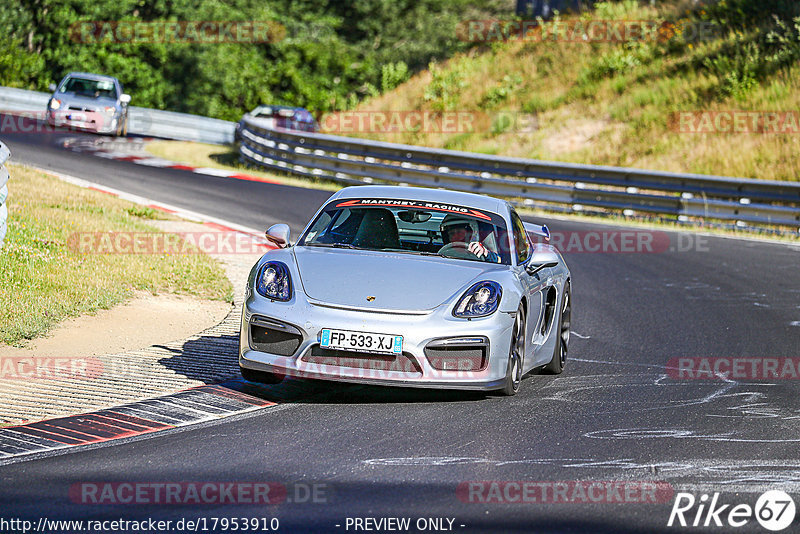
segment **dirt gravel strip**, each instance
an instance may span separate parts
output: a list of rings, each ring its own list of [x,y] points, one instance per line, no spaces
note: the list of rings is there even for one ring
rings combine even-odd
[[[210,254],[221,261],[234,289],[234,303],[225,319],[215,326],[185,339],[154,345],[143,349],[89,357],[88,378],[77,379],[71,375],[60,379],[0,380],[0,425],[17,424],[104,409],[130,402],[172,394],[187,389],[220,382],[238,375],[238,337],[244,288],[250,268],[262,253],[270,248],[259,231],[118,191],[66,175],[55,175],[67,182],[101,191],[143,205],[162,210],[191,221],[153,221],[160,229],[171,232],[235,232],[239,239],[252,240],[256,253]]]

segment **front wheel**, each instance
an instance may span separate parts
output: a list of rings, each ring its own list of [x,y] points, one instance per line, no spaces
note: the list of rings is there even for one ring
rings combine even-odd
[[[560,315],[558,324],[554,325],[553,334],[557,336],[553,355],[551,361],[545,366],[544,371],[549,374],[560,374],[563,370],[566,363],[570,336],[571,314],[571,292],[569,280],[567,281],[563,291]]]
[[[526,338],[526,323],[524,306],[520,304],[517,311],[512,331],[508,363],[504,388],[502,390],[503,394],[509,396],[515,395],[520,389],[523,372],[524,357]]]
[[[126,137],[128,129],[128,121],[127,117],[121,117],[118,124],[117,130],[115,133],[117,137]]]

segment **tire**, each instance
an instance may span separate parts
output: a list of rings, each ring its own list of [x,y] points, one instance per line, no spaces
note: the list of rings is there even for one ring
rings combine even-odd
[[[526,338],[526,320],[524,306],[520,304],[517,311],[512,331],[506,375],[505,384],[501,392],[507,396],[513,396],[519,391],[521,384],[523,373],[524,358]]]
[[[115,133],[115,137],[126,137],[127,135],[128,124],[127,117],[121,118],[116,132]]]
[[[241,367],[240,368],[242,376],[246,381],[267,384],[276,384],[283,381],[284,376],[269,372],[258,371]]]
[[[543,371],[547,374],[561,374],[566,364],[570,334],[571,318],[571,290],[569,281],[567,281],[563,292],[559,316],[559,322],[554,327],[554,332],[557,336],[553,355],[551,361],[544,367]]]

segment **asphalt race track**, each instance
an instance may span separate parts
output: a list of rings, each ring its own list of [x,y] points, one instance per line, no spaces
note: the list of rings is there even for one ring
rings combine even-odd
[[[576,532],[731,531],[732,527],[666,527],[678,491],[698,498],[720,492],[718,503],[732,505],[718,517],[725,523],[734,504],[753,505],[766,490],[785,490],[800,505],[800,382],[796,363],[800,360],[800,250],[784,245],[655,231],[656,250],[620,253],[610,243],[598,252],[568,252],[565,256],[572,273],[573,309],[569,362],[562,376],[528,375],[517,397],[300,382],[309,394],[281,405],[228,420],[155,434],[143,438],[0,466],[0,505],[4,517],[63,519],[205,519],[209,531],[212,518],[279,518],[279,532],[357,532],[355,518],[410,518],[411,532],[451,529],[458,532]],[[286,221],[297,231],[328,196],[326,192],[151,168],[59,149],[58,139],[76,133],[2,134],[16,162],[32,164],[255,228]],[[76,484],[137,483],[271,482],[287,491],[278,504],[87,504],[73,495]],[[746,358],[743,375],[695,379],[667,370],[677,359]],[[573,251],[586,246],[593,231],[613,243],[620,228],[554,220],[545,222]],[[552,488],[581,488],[593,481],[604,481],[601,497],[558,502]],[[654,503],[633,495],[624,503],[609,487],[640,488],[660,482]],[[764,359],[779,359],[780,377],[752,375]],[[540,483],[527,499],[521,499],[514,482]],[[754,518],[736,532],[766,532]],[[697,506],[686,512],[686,520],[694,522]],[[798,531],[799,518],[785,532]]]
[[[256,228],[266,227],[277,222],[289,222],[295,231],[302,230],[310,214],[330,196],[329,192],[273,185],[268,190],[258,187],[262,183],[242,181],[232,184],[230,179],[189,173],[174,169],[149,168],[64,150],[61,145],[64,139],[80,137],[99,138],[99,136],[64,131],[39,133],[12,133],[0,132],[0,137],[12,151],[12,163],[31,163],[41,168],[66,174],[141,196]]]

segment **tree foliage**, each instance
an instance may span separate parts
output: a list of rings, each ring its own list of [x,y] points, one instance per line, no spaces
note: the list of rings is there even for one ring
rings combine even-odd
[[[507,0],[492,0],[482,3],[457,0],[231,0],[224,2],[217,0],[0,0],[0,84],[42,90],[71,70],[110,74],[119,78],[137,106],[188,112],[232,120],[261,103],[271,103],[304,106],[319,114],[352,106],[365,97],[392,88],[433,60],[443,59],[472,45],[458,39],[456,27],[462,20],[510,15],[513,3]],[[160,22],[179,21],[272,21],[285,29],[282,38],[263,43],[137,42],[120,41],[109,34],[88,39],[80,34],[80,23],[95,21]]]

